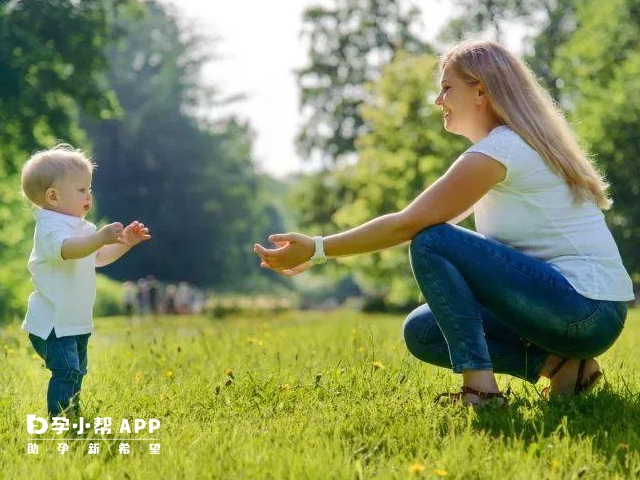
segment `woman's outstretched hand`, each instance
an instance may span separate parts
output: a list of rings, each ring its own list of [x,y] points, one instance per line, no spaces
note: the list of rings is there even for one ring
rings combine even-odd
[[[294,276],[308,269],[312,264],[308,259],[313,255],[315,248],[314,240],[311,237],[297,233],[288,233],[286,234],[276,234],[268,236],[268,241],[276,246],[273,249],[266,248],[259,244],[254,244],[254,251],[261,259],[261,267],[271,269],[285,276]]]

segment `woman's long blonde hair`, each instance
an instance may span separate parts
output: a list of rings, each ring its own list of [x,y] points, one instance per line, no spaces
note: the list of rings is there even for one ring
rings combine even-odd
[[[457,45],[440,59],[440,68],[452,67],[465,82],[472,84],[481,83],[488,97],[491,107],[502,123],[508,126],[523,138],[531,147],[539,153],[551,170],[563,178],[568,185],[575,201],[580,203],[591,198],[604,211],[613,204],[607,193],[608,184],[580,147],[562,113],[548,93],[539,83],[529,68],[500,44],[489,41],[466,41]]]

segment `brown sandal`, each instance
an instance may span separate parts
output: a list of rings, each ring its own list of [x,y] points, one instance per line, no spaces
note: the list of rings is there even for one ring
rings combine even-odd
[[[504,406],[507,404],[507,397],[501,392],[486,392],[477,390],[467,386],[462,386],[459,392],[446,392],[438,394],[434,399],[434,404],[450,404],[463,403],[465,393],[466,394],[472,394],[478,396],[481,400],[479,404],[473,404],[470,406],[482,406],[490,404],[494,404]]]
[[[573,394],[577,395],[590,392],[594,388],[598,381],[602,378],[603,374],[601,370],[596,371],[583,381],[584,369],[585,368],[587,359],[581,359],[579,365],[574,388]],[[564,357],[551,371],[548,376],[549,379],[552,379],[566,363],[569,359]],[[550,385],[542,389],[541,393],[544,398],[549,398],[550,390]]]

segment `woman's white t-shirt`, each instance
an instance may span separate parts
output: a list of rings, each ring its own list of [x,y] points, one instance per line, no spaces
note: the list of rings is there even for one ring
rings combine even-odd
[[[624,301],[634,299],[631,279],[624,267],[616,244],[605,222],[603,213],[594,202],[588,201],[576,205],[565,181],[550,170],[540,155],[509,127],[502,125],[492,130],[489,135],[468,148],[466,152],[477,152],[485,154],[504,165],[507,171],[505,179],[494,187],[474,205],[475,222],[478,233],[508,245],[526,254],[545,261],[562,273],[577,292],[590,299]]]

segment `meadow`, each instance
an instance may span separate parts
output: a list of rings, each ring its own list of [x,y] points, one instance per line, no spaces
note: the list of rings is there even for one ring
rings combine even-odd
[[[446,370],[422,364],[407,353],[401,337],[402,315],[367,315],[351,311],[317,312],[293,311],[247,317],[240,314],[219,319],[203,317],[164,317],[134,321],[119,317],[97,319],[89,350],[89,373],[83,386],[83,415],[86,421],[111,416],[114,430],[111,434],[94,432],[29,435],[25,424],[28,413],[46,417],[44,396],[48,374],[16,322],[0,327],[0,353],[4,361],[0,373],[0,478],[13,479],[451,479],[628,479],[640,477],[640,359],[638,349],[640,311],[632,310],[620,341],[600,359],[607,381],[592,394],[577,399],[544,401],[539,393],[544,383],[534,386],[509,377],[499,377],[500,388],[512,390],[509,406],[476,410],[458,406],[437,406],[431,401],[438,392],[458,390],[461,378]],[[160,427],[156,432],[118,433],[123,419],[159,419]],[[29,443],[39,444],[38,454],[27,453]],[[70,449],[62,455],[57,449],[59,443],[67,443]],[[130,453],[121,453],[119,443],[129,443]],[[159,454],[150,454],[150,444],[160,444]],[[89,453],[89,445],[98,443],[99,452]]]

